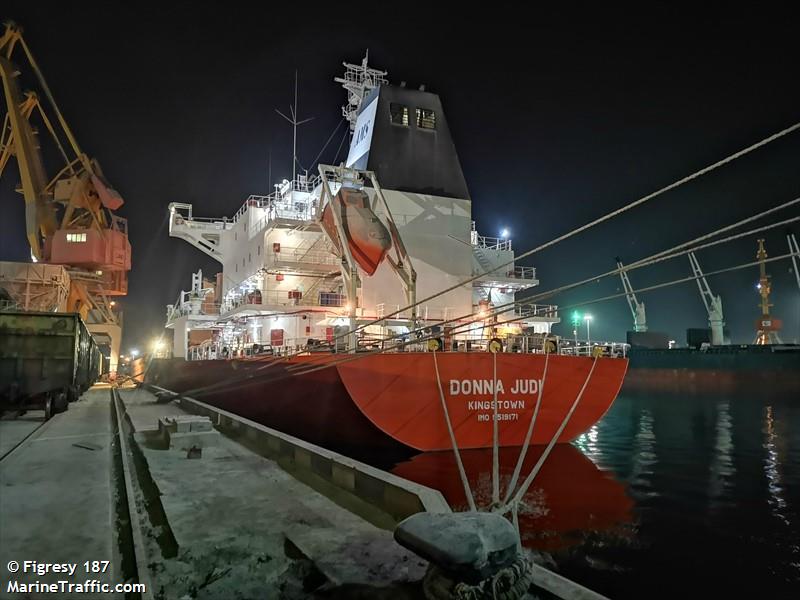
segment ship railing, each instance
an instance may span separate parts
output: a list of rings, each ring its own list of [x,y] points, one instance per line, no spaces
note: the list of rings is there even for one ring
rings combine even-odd
[[[512,251],[512,244],[511,239],[483,236],[476,233],[472,237],[472,245],[483,249],[503,251]]]
[[[515,307],[514,313],[516,317],[533,317],[553,319],[558,319],[558,305],[530,304],[517,304]]]
[[[295,197],[294,192],[298,192],[307,195],[312,194],[321,182],[320,176],[310,177],[300,176],[293,181],[287,181],[276,185],[276,190],[268,195],[250,195],[241,206],[235,214],[232,220],[236,224],[250,208],[273,209],[277,217],[299,220],[298,214],[307,215],[309,211],[307,207],[301,207],[296,205],[312,205],[311,199],[299,199]]]
[[[532,280],[536,278],[536,272],[535,267],[525,266],[515,266],[513,270],[508,275],[513,278],[518,279]]]
[[[407,321],[411,319],[411,310],[400,312],[403,306],[399,304],[394,304],[378,303],[375,308],[374,319],[383,319],[390,314],[389,320]],[[419,307],[418,317],[423,320],[431,319],[432,320],[438,320],[432,311],[429,313],[427,305],[424,307]],[[442,309],[445,311],[448,309]]]
[[[630,349],[630,344],[619,342],[591,342],[579,340],[577,344],[572,341],[565,341],[559,348],[559,353],[563,355],[580,356],[597,356],[620,357],[626,357]]]
[[[267,214],[255,221],[250,228],[249,232],[251,237],[256,234],[267,228],[269,224],[277,220],[290,221],[295,221],[299,223],[306,223],[314,220],[316,212],[316,199],[308,202],[304,201],[297,201],[290,206],[277,204],[266,206]]]
[[[183,226],[192,229],[201,229],[207,231],[211,230],[216,231],[222,231],[226,229],[230,229],[233,225],[227,218],[189,217],[180,214],[176,212],[173,216],[173,224],[177,226]]]
[[[340,259],[329,252],[322,250],[310,250],[306,248],[295,247],[291,248],[280,246],[277,251],[273,245],[273,250],[267,253],[268,260],[272,262],[289,262],[301,264],[326,265],[337,267],[340,265]]]
[[[257,290],[242,295],[238,295],[224,302],[221,309],[223,314],[229,313],[239,307],[244,306],[267,309],[268,307],[283,306],[303,306],[314,305],[313,301],[310,303],[301,290]],[[342,307],[347,304],[346,296],[335,292],[318,291],[313,300],[317,300],[319,306]]]
[[[206,315],[210,316],[219,315],[222,305],[220,302],[215,302],[192,300],[188,300],[175,305],[167,305],[167,322],[169,323],[182,316],[202,315]]]

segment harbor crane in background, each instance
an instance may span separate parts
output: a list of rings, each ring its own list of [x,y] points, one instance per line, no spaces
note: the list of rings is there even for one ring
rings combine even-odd
[[[798,244],[795,234],[791,232],[787,234],[787,240],[789,245],[789,249],[792,256],[791,257],[794,272],[799,289],[800,287],[800,247]]]
[[[622,282],[624,290],[632,315],[634,323],[634,331],[641,333],[647,332],[647,328],[645,307],[644,303],[638,301],[623,264],[620,258],[616,257],[616,262]]]
[[[0,282],[13,310],[38,310],[79,313],[99,344],[107,344],[110,349],[110,372],[116,371],[121,339],[121,313],[115,309],[114,297],[127,295],[127,275],[131,265],[131,248],[128,240],[127,221],[113,214],[125,201],[105,180],[98,163],[82,152],[72,131],[63,116],[18,26],[9,22],[0,38],[0,75],[2,79],[6,112],[0,134],[0,178],[12,156],[16,158],[21,182],[20,188],[25,204],[26,233],[33,263],[0,263]],[[48,177],[39,141],[30,119],[37,113],[52,138],[64,164],[54,177]],[[21,48],[55,119],[51,120],[36,93],[21,93],[18,80],[19,72],[11,60],[15,48]],[[39,293],[38,298],[58,296],[59,300],[51,305],[31,303],[31,286],[46,287],[56,269],[60,274],[59,283],[69,291],[62,295]]]
[[[704,304],[708,315],[708,321],[711,333],[711,344],[716,346],[725,344],[724,335],[724,320],[721,296],[713,294],[696,257],[694,252],[689,252],[688,258]]]
[[[781,329],[782,324],[781,320],[774,318],[770,313],[770,307],[774,306],[769,302],[769,298],[771,291],[771,278],[766,272],[766,259],[768,256],[764,246],[764,239],[757,239],[758,247],[756,256],[759,262],[760,277],[757,286],[761,299],[760,305],[761,311],[761,316],[756,321],[756,327],[757,333],[754,343],[758,345],[777,344],[782,344],[777,332]]]

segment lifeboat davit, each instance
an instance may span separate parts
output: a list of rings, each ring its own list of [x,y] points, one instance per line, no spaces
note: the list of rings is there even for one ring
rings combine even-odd
[[[339,255],[343,250],[343,245],[335,223],[333,211],[335,210],[340,220],[348,248],[356,263],[369,275],[373,275],[391,248],[392,244],[390,233],[370,207],[369,196],[362,190],[342,188],[324,208],[322,216],[322,224],[326,232],[337,248]]]

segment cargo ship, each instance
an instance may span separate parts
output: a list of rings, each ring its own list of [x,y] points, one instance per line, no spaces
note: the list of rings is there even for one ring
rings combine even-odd
[[[649,390],[663,388],[677,388],[681,391],[738,391],[769,388],[773,391],[800,392],[800,344],[784,343],[779,335],[783,322],[771,313],[770,295],[772,290],[772,281],[766,270],[767,253],[763,239],[758,239],[756,253],[759,269],[759,279],[756,288],[760,297],[760,316],[755,320],[754,339],[752,344],[731,344],[724,317],[722,298],[713,293],[694,252],[688,254],[690,265],[708,316],[708,328],[690,328],[686,330],[686,347],[677,347],[666,333],[648,331],[645,307],[636,296],[625,272],[620,273],[627,300],[632,314],[635,330],[626,332],[629,349],[630,372],[626,382],[626,390]],[[787,238],[794,273],[800,288],[800,252],[795,235],[789,231]],[[618,267],[622,268],[621,260],[616,258]]]
[[[630,367],[624,384],[627,391],[647,391],[669,389],[682,392],[757,392],[768,389],[774,392],[800,393],[800,345],[794,344],[741,344],[668,349],[648,348],[632,348],[629,353]]]
[[[470,196],[439,96],[424,89],[390,85],[385,74],[364,62],[345,65],[346,73],[337,79],[349,94],[342,114],[350,125],[351,142],[346,160],[337,166],[319,164],[317,175],[305,173],[278,184],[269,196],[249,196],[234,217],[205,218],[194,215],[191,204],[169,204],[169,232],[221,263],[222,270],[213,280],[193,273],[191,289],[167,307],[167,329],[172,331],[172,357],[154,360],[145,377],[149,383],[190,396],[315,443],[338,448],[399,446],[423,451],[451,449],[447,417],[460,448],[491,447],[494,421],[498,422],[500,446],[522,445],[536,404],[541,403],[532,443],[547,443],[567,421],[557,440],[567,443],[588,429],[609,409],[623,383],[628,361],[617,347],[602,356],[567,356],[551,329],[559,321],[558,306],[517,303],[514,295],[539,284],[534,267],[517,265],[507,231],[495,238],[480,235],[472,218]]]

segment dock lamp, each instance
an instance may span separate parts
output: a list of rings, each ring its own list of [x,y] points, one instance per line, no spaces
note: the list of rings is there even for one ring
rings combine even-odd
[[[503,228],[501,232],[501,238],[504,239],[504,240],[509,238],[510,233],[508,229],[507,228]]]
[[[131,349],[130,352],[131,357],[136,358],[139,354],[139,350],[134,348],[135,349]]]
[[[164,350],[165,346],[165,342],[160,338],[153,341],[152,345],[153,353],[157,356]]]
[[[577,335],[577,329],[580,324],[582,317],[581,313],[577,311],[573,312],[571,321],[573,326],[573,333],[575,341],[576,351],[577,352],[578,339]]]
[[[587,314],[583,316],[586,323],[587,331],[587,344],[591,347],[590,328],[590,324],[593,319],[592,315]]]

